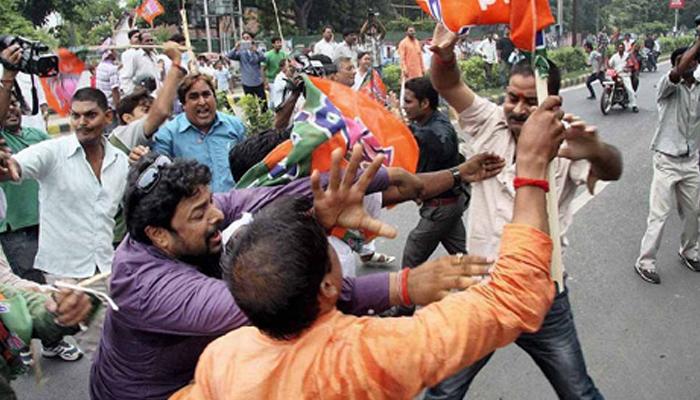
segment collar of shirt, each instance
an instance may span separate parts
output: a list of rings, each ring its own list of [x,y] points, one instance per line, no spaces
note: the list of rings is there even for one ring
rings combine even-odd
[[[114,147],[110,146],[107,141],[104,135],[101,140],[104,150],[102,170],[104,170],[116,161],[118,155]],[[68,142],[69,150],[66,159],[72,158],[77,155],[84,156],[85,152],[82,146],[78,140],[76,134],[73,134],[69,137]]]

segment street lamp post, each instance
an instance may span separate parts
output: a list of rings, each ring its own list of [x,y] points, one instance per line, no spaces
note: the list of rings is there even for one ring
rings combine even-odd
[[[206,35],[208,52],[212,53],[211,37],[209,19],[208,4],[208,0],[203,0],[204,6],[204,16]]]

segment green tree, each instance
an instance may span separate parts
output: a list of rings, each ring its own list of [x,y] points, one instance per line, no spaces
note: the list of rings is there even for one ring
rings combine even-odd
[[[20,35],[32,39],[42,41],[48,45],[53,46],[57,44],[56,40],[51,37],[48,33],[40,29],[35,28],[30,21],[21,14],[19,4],[17,0],[2,0],[0,3],[0,34]]]

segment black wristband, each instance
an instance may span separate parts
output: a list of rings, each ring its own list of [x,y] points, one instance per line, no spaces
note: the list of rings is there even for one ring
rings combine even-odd
[[[450,168],[449,171],[452,175],[453,179],[453,188],[460,186],[462,184],[462,180],[458,165],[454,167]]]

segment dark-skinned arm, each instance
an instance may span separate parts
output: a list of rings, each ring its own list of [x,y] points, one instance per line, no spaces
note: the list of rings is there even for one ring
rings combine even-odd
[[[670,81],[676,84],[680,82],[681,78],[683,72],[686,71],[697,54],[700,49],[700,37],[697,37],[692,47],[684,52],[680,60],[674,68],[670,72],[669,77]]]
[[[446,29],[442,24],[438,23],[435,28],[433,36],[433,44],[430,49],[433,53],[431,64],[431,81],[433,86],[444,99],[455,109],[458,114],[467,109],[473,104],[475,98],[475,94],[463,81],[456,60],[454,53],[454,48],[459,38],[456,34]]]
[[[7,68],[3,68],[2,81],[3,87],[0,91],[0,126],[4,123],[9,107],[12,88],[13,88],[14,80],[18,72],[10,70]],[[16,64],[20,59],[22,55],[22,50],[19,46],[15,44],[3,50],[0,54],[1,57],[11,64]]]
[[[179,84],[186,74],[186,70],[180,66],[181,58],[181,52],[179,51],[178,44],[173,42],[166,42],[164,45],[164,53],[171,59],[173,64],[169,70],[164,80],[163,85],[158,95],[149,110],[144,123],[144,133],[146,138],[150,140],[159,127],[169,118],[176,95]]]

